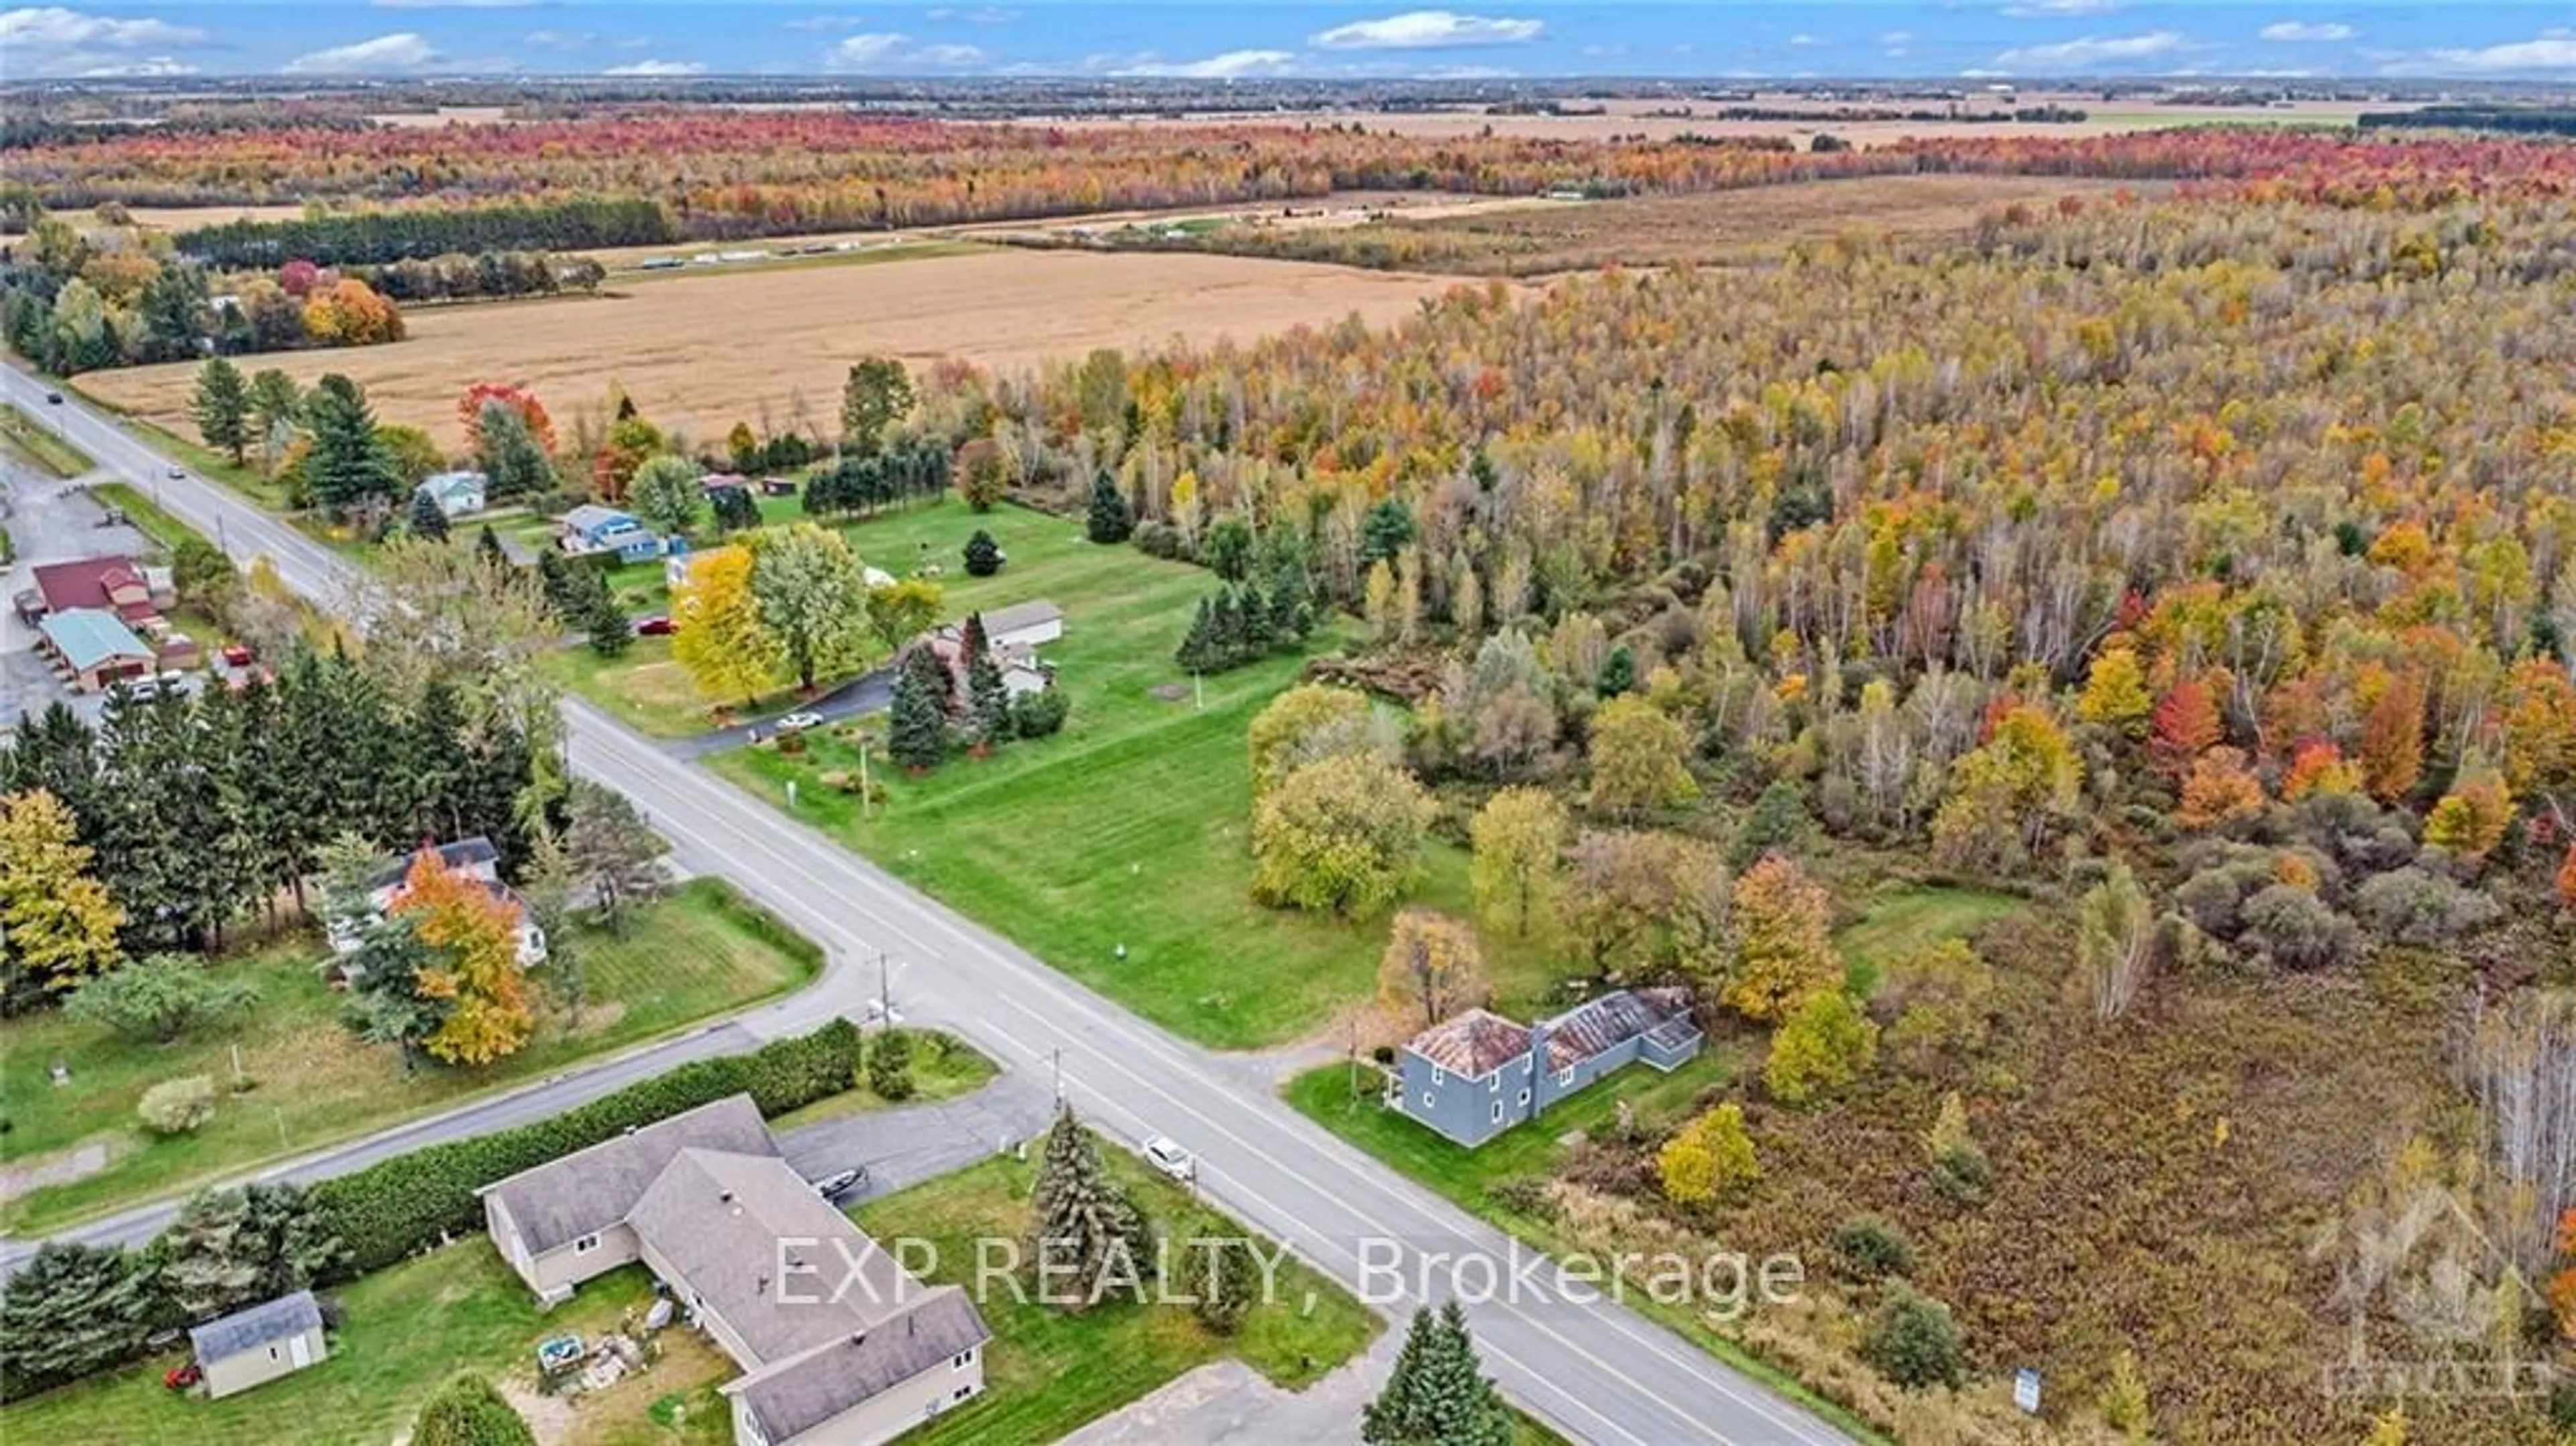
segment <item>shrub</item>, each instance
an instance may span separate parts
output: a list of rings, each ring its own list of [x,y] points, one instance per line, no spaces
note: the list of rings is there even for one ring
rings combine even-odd
[[[916,1086],[911,1072],[912,1056],[912,1039],[907,1031],[889,1029],[881,1035],[866,1055],[866,1075],[869,1088],[881,1098],[890,1101],[907,1100],[914,1094]]]
[[[2275,883],[2246,900],[2241,910],[2242,941],[2261,952],[2278,966],[2294,969],[2320,968],[2343,962],[2359,952],[2359,932],[2351,920],[2340,915],[2316,895],[2291,885]]]
[[[2487,894],[2462,887],[2446,878],[2410,866],[2368,879],[2356,893],[2353,904],[2362,921],[2379,935],[2405,944],[2439,945],[2494,922],[2502,910]]]
[[[1963,1100],[1955,1090],[1945,1096],[1935,1121],[1924,1140],[1935,1186],[1951,1200],[1963,1202],[1980,1198],[1991,1181],[1991,1164],[1973,1136]]]
[[[1965,1379],[1965,1361],[1958,1329],[1947,1306],[1899,1283],[1892,1288],[1875,1316],[1861,1348],[1865,1360],[1890,1381],[1910,1389],[1939,1384],[1956,1387]]]
[[[1006,562],[1003,552],[988,530],[978,528],[964,548],[964,567],[970,577],[989,577],[997,574]]]
[[[1833,1242],[1847,1267],[1857,1276],[1868,1279],[1910,1275],[1914,1267],[1914,1249],[1909,1237],[1899,1225],[1875,1214],[1849,1217],[1836,1231]]]
[[[164,1137],[192,1133],[210,1120],[216,1107],[217,1091],[213,1080],[206,1076],[188,1076],[158,1083],[145,1092],[138,1105],[138,1113],[147,1129]]]
[[[412,1446],[535,1446],[536,1439],[530,1427],[486,1379],[471,1373],[461,1373],[448,1380],[426,1400],[410,1437]]]
[[[1021,738],[1035,738],[1051,735],[1061,730],[1069,713],[1069,699],[1061,688],[1050,686],[1035,692],[1021,694],[1010,703],[1013,729]]]
[[[153,954],[83,982],[68,999],[65,1010],[72,1018],[105,1026],[129,1038],[169,1044],[195,1024],[214,1022],[243,1012],[256,1002],[257,989],[247,981],[218,973],[197,959],[171,954]]]
[[[835,1020],[808,1035],[773,1042],[752,1053],[694,1061],[556,1116],[510,1130],[426,1147],[314,1185],[312,1197],[323,1221],[349,1252],[335,1278],[344,1279],[383,1268],[448,1237],[476,1231],[483,1217],[474,1189],[614,1136],[733,1094],[749,1092],[763,1114],[773,1116],[848,1089],[859,1052],[859,1030],[846,1020]]]

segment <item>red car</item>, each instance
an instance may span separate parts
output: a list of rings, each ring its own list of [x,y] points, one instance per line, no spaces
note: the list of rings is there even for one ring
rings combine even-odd
[[[637,620],[634,631],[640,636],[668,636],[675,632],[674,622],[668,615],[650,615]]]
[[[166,1389],[173,1391],[183,1391],[197,1384],[202,1378],[202,1372],[198,1362],[190,1361],[170,1369],[165,1375],[163,1383]]]
[[[237,668],[249,666],[253,657],[250,649],[242,644],[234,643],[223,646],[222,653],[223,660],[229,665]]]

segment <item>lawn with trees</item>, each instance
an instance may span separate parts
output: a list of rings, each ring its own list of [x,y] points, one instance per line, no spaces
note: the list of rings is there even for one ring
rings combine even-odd
[[[997,1290],[978,1303],[996,1338],[986,1349],[984,1395],[921,1431],[919,1439],[941,1445],[1050,1441],[1161,1386],[1196,1366],[1231,1355],[1282,1387],[1300,1390],[1366,1349],[1384,1325],[1359,1302],[1305,1265],[1290,1262],[1279,1273],[1280,1296],[1216,1325],[1189,1304],[1112,1297],[1077,1312],[1042,1303],[1033,1287],[1025,1300]],[[934,1282],[972,1283],[979,1238],[1028,1241],[1038,1225],[1044,1163],[999,1158],[857,1207],[853,1218],[875,1239],[919,1238],[937,1246],[939,1266],[926,1274]],[[1118,1148],[1094,1145],[1096,1189],[1131,1204],[1145,1231],[1177,1241],[1244,1236],[1244,1229]]]
[[[181,966],[254,995],[248,1005],[186,1027],[165,1044],[151,1025],[129,1030],[67,1008],[0,1021],[0,1116],[8,1119],[11,1162],[18,1165],[97,1145],[107,1155],[103,1169],[9,1199],[0,1214],[12,1231],[38,1231],[355,1136],[657,1036],[799,987],[819,970],[818,951],[719,882],[700,880],[642,908],[623,931],[593,920],[575,924],[560,939],[566,956],[579,959],[582,995],[577,1019],[559,981],[536,970],[539,1019],[528,1045],[501,1063],[477,1069],[425,1067],[407,1075],[398,1046],[361,1044],[342,1022],[349,997],[323,982],[319,942],[301,934]],[[159,1081],[196,1078],[211,1081],[216,1097],[211,1118],[193,1131],[156,1137],[136,1115],[142,1096]],[[51,1079],[57,1063],[69,1072],[60,1086]]]

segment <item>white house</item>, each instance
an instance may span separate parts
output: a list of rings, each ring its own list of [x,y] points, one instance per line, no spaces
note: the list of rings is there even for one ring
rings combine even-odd
[[[512,908],[517,924],[517,961],[523,969],[543,962],[549,955],[544,934],[524,900],[499,879],[496,850],[487,837],[476,835],[439,846],[436,851],[443,867],[479,881],[489,893]],[[360,947],[367,924],[385,917],[402,893],[415,855],[389,860],[371,879],[366,920],[332,920],[325,926],[329,942],[336,955],[347,955]]]
[[[453,518],[483,511],[486,507],[488,482],[484,473],[471,470],[457,470],[431,474],[415,488],[416,493],[429,496],[447,517]]]
[[[1048,600],[1039,599],[983,612],[982,618],[988,643],[996,650],[1030,649],[1059,640],[1064,634],[1064,614],[1060,607]]]

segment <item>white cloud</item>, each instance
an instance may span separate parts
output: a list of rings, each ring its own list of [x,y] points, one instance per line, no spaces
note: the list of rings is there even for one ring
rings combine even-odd
[[[819,14],[791,19],[783,23],[785,29],[808,32],[825,32],[853,29],[865,23],[864,17],[852,15]]]
[[[1901,29],[1883,32],[1876,37],[1880,45],[1901,46],[1910,43],[1913,38],[1912,33]]]
[[[2009,49],[1995,57],[1993,66],[2043,70],[2080,70],[2107,63],[2115,64],[2154,59],[2172,54],[2184,48],[2184,37],[2175,31],[2159,31],[2130,36],[2110,37],[2089,36],[2070,41]]]
[[[1120,76],[1210,79],[1231,79],[1278,73],[1296,60],[1291,52],[1265,49],[1237,49],[1194,61],[1172,62],[1147,57],[1138,59],[1112,72]]]
[[[80,72],[81,78],[107,79],[122,78],[162,78],[198,74],[198,66],[167,56],[154,56],[93,66]]]
[[[2431,52],[2430,59],[2434,70],[2482,73],[2564,71],[2576,70],[2576,30],[2553,28],[2531,40],[2503,43],[2474,49],[2462,48],[2441,49]]]
[[[955,69],[978,66],[988,59],[984,51],[968,44],[916,44],[908,35],[898,32],[867,32],[844,37],[826,50],[823,63],[828,70],[871,72],[912,72]]]
[[[164,53],[137,54],[149,48],[155,51],[205,40],[205,31],[152,18],[116,18],[51,6],[14,8],[0,13],[0,53],[5,53],[7,71],[19,75],[76,75],[101,77],[184,73],[187,68]]]
[[[932,22],[945,23],[953,22],[980,25],[1000,25],[1015,22],[1019,17],[1019,12],[990,6],[968,8],[940,7],[925,11],[925,19]]]
[[[703,62],[647,59],[606,68],[600,74],[615,77],[656,78],[684,77],[704,74],[707,68]]]
[[[2358,34],[2351,26],[2339,23],[2318,23],[2283,21],[2263,27],[2258,33],[2262,40],[2279,43],[2325,43],[2351,40]]]
[[[2123,0],[2023,0],[2007,7],[2003,13],[2010,16],[2025,18],[2092,15],[2111,12],[2119,7]]]
[[[1313,35],[1311,43],[1325,49],[1392,49],[1457,48],[1522,43],[1538,39],[1544,32],[1544,22],[1533,19],[1498,18],[1459,14],[1444,10],[1420,10],[1338,26]]]
[[[523,43],[530,47],[567,50],[582,50],[599,43],[600,38],[596,32],[562,32],[542,29],[523,36]]]
[[[467,9],[502,9],[531,8],[542,0],[371,0],[375,8],[402,10]]]
[[[1785,43],[1789,46],[1795,48],[1811,47],[1819,43],[1816,37],[1810,34],[1800,33],[1789,36]]]
[[[284,64],[283,71],[293,74],[348,75],[418,70],[439,61],[438,52],[417,32],[395,32],[364,41],[302,54]]]

